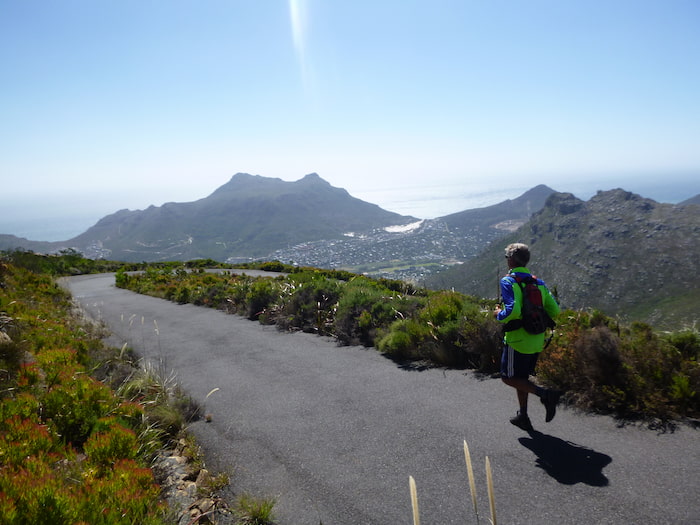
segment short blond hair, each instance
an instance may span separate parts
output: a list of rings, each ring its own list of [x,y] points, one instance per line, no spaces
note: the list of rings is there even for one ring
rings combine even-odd
[[[512,258],[515,263],[519,266],[525,266],[529,263],[530,257],[530,253],[528,245],[521,243],[512,243],[507,246],[505,250],[505,256],[510,259]]]

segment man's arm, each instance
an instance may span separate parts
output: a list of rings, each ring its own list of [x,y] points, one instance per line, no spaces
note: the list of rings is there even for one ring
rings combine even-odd
[[[506,277],[500,280],[501,291],[501,295],[503,303],[503,309],[499,304],[494,313],[497,320],[503,322],[514,313],[516,307],[512,280]],[[516,314],[520,314],[517,310]]]

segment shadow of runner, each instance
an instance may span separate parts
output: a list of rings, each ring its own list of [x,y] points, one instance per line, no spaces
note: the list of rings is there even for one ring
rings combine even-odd
[[[609,482],[602,469],[612,462],[612,458],[607,455],[579,445],[536,431],[531,431],[528,438],[519,438],[518,441],[524,446],[534,452],[537,457],[536,466],[541,468],[560,483],[570,485],[581,483],[593,486],[607,486]]]

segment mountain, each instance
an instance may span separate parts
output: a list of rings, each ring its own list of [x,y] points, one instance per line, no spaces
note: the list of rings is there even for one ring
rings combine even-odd
[[[515,199],[510,199],[489,207],[467,210],[442,217],[441,220],[455,233],[470,230],[481,230],[485,232],[503,231],[513,231],[524,224],[534,212],[539,211],[544,205],[547,199],[555,191],[544,185],[538,185]]]
[[[648,322],[659,328],[689,326],[700,317],[700,258],[700,207],[662,204],[619,189],[596,193],[587,203],[567,193],[555,193],[548,198],[543,209],[533,215],[529,222],[485,249],[478,257],[426,279],[425,284],[432,288],[452,288],[473,295],[496,298],[498,278],[507,272],[503,256],[505,246],[511,242],[523,242],[531,246],[532,258],[529,268],[545,280],[551,289],[555,290],[562,306],[566,308],[594,308],[629,321],[636,320]]]
[[[678,204],[682,205],[695,204],[700,205],[700,194],[697,195]]]
[[[55,243],[47,241],[35,241],[9,234],[0,234],[0,250],[13,250],[17,249],[28,250],[38,253],[52,253],[60,250],[60,246]]]
[[[152,206],[144,210],[121,210],[102,219],[84,233],[64,243],[68,247],[73,247],[92,257],[102,257],[125,261],[186,260],[196,258],[210,258],[218,260],[262,257],[277,249],[307,241],[340,238],[345,232],[370,230],[375,227],[409,223],[418,219],[386,211],[377,206],[350,196],[346,190],[333,187],[316,174],[310,174],[295,182],[239,173],[207,197],[193,202],[181,203],[167,203],[160,207]]]

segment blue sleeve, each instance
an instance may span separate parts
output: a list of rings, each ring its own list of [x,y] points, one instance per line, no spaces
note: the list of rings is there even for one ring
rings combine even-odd
[[[515,301],[513,289],[513,280],[507,277],[503,277],[500,282],[501,298],[503,305],[503,309],[498,314],[496,318],[498,321],[502,321],[509,317],[513,311]]]

